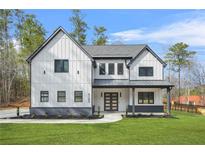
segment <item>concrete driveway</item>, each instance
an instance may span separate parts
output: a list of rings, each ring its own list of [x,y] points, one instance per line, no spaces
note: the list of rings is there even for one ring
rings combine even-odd
[[[43,123],[47,124],[64,123],[83,124],[87,124],[104,123],[110,123],[118,121],[122,119],[121,112],[103,112],[104,118],[100,119],[69,119],[0,119],[0,123]],[[10,114],[12,113],[8,114],[6,115],[12,115]],[[6,111],[3,112],[6,113]],[[26,110],[25,111],[26,113]]]
[[[17,116],[17,109],[15,108],[11,108],[13,109],[0,109],[0,118],[8,118]],[[29,114],[29,109],[27,108],[21,108],[20,107],[19,112],[20,115]]]

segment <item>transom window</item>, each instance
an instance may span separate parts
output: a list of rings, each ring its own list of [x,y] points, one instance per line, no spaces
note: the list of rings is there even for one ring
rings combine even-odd
[[[83,102],[83,91],[74,91],[74,101],[77,102]]]
[[[138,104],[154,104],[154,92],[138,92]]]
[[[57,91],[57,102],[66,102],[66,91]]]
[[[118,71],[118,75],[123,75],[123,70],[124,72],[123,67],[123,63],[118,63],[117,66]]]
[[[108,74],[110,75],[114,75],[114,63],[110,63],[108,64],[109,68]]]
[[[69,65],[68,60],[62,60],[58,59],[60,60],[55,60],[55,72],[59,73],[62,72],[68,72],[69,70]]]
[[[100,63],[99,66],[99,74],[101,75],[105,75],[105,63]]]
[[[49,100],[49,92],[47,91],[40,91],[40,102],[48,102]]]
[[[139,67],[139,76],[153,76],[153,67]]]

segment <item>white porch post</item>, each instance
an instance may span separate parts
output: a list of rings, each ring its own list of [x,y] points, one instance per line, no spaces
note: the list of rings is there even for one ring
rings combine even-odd
[[[171,113],[171,99],[170,90],[172,89],[168,88],[167,89],[167,112],[169,116]]]
[[[132,88],[132,114],[135,115],[135,88]]]

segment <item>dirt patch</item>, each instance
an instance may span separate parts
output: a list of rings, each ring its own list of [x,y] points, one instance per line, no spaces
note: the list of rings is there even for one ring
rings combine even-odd
[[[205,115],[205,107],[200,107],[199,109],[198,107],[198,112],[202,114],[203,115]]]
[[[30,107],[30,104],[28,96],[27,98],[22,99],[19,101],[13,102],[2,104],[0,104],[0,109],[11,108],[22,107],[20,108],[25,107],[27,108]]]

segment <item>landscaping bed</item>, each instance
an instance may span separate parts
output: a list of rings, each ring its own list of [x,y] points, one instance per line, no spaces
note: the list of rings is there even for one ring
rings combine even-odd
[[[66,115],[56,115],[58,116],[54,115],[36,115],[24,114],[26,115],[12,117],[6,118],[1,118],[4,119],[101,119],[105,116],[103,115],[97,115],[85,116],[81,115],[83,116]]]

